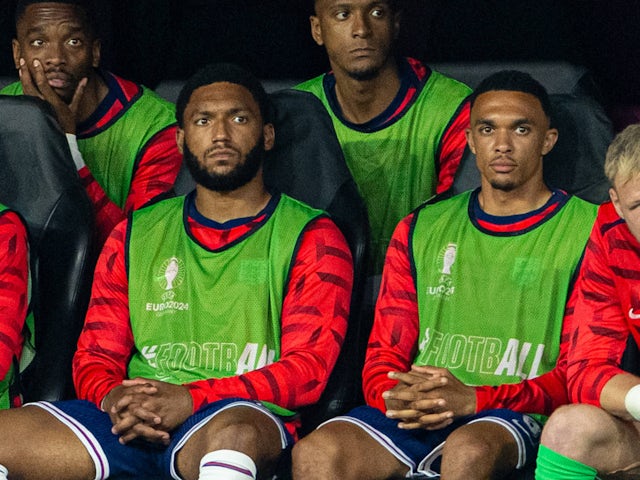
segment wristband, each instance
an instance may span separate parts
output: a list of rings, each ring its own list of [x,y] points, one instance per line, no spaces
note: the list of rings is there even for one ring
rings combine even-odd
[[[635,420],[640,421],[640,384],[632,387],[627,393],[625,397],[625,408],[629,413]]]

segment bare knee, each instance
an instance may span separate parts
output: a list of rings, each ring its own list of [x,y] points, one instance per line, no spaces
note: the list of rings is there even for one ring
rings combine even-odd
[[[475,478],[500,478],[516,468],[518,461],[518,448],[514,438],[506,429],[499,425],[485,422],[481,422],[459,427],[448,436],[444,446],[441,466],[442,478],[452,479]]]
[[[183,478],[198,478],[199,460],[207,453],[219,450],[233,450],[243,453],[251,458],[255,464],[259,472],[268,472],[272,470],[282,451],[280,432],[275,423],[265,414],[252,408],[238,407],[229,409],[215,416],[192,436],[179,451],[177,455],[177,466]]]
[[[611,431],[611,416],[603,410],[593,406],[581,404],[574,404],[561,407],[554,412],[546,423],[542,433],[541,443],[562,455],[566,455],[570,453],[572,458],[583,459],[587,457],[594,446],[604,441],[607,433]]]
[[[326,424],[297,443],[292,452],[292,470],[294,480],[322,480],[327,479],[356,480],[389,479],[404,478],[408,468],[398,460],[361,428],[348,422],[337,421]]]
[[[261,434],[257,425],[249,422],[240,422],[242,423],[227,424],[216,430],[216,434],[209,439],[210,443],[209,450],[223,449],[242,450],[248,446],[255,444],[260,439]]]
[[[491,445],[484,436],[480,436],[469,430],[462,428],[458,428],[448,436],[443,449],[443,461],[450,462],[454,460],[459,463],[471,466],[475,465],[479,460],[484,459],[495,454],[495,445]]]
[[[294,479],[304,479],[323,478],[317,476],[319,471],[332,476],[326,478],[340,478],[336,476],[341,462],[340,454],[341,448],[339,442],[336,442],[334,436],[330,433],[330,429],[320,428],[305,437],[296,443],[292,451],[292,469]]]
[[[49,478],[65,479],[70,478],[94,478],[96,474],[94,463],[85,447],[70,429],[44,410],[34,405],[21,408],[7,410],[0,412],[0,444],[0,463],[9,469],[10,478],[28,478],[32,479]]]

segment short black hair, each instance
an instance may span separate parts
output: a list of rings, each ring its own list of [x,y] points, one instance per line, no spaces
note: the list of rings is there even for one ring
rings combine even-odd
[[[513,91],[531,94],[539,100],[546,116],[551,120],[552,114],[552,107],[548,92],[544,86],[527,73],[515,70],[501,70],[483,79],[470,96],[470,104],[472,108],[476,99],[482,94],[491,91]]]
[[[220,82],[227,82],[245,87],[252,95],[259,107],[263,122],[265,123],[272,123],[273,109],[271,101],[262,84],[253,74],[244,68],[238,65],[230,63],[214,63],[206,66],[199,70],[191,77],[187,81],[181,90],[176,103],[176,119],[179,126],[183,128],[184,112],[193,92],[198,88],[207,85]]]
[[[21,18],[23,17],[27,8],[31,5],[45,3],[58,3],[72,5],[77,7],[80,9],[83,16],[83,22],[87,27],[92,35],[98,36],[98,30],[95,18],[94,19],[95,6],[92,0],[17,0],[14,16],[14,23],[16,27]]]
[[[396,13],[402,10],[402,6],[403,0],[382,0],[387,3],[393,12]],[[308,7],[311,13],[315,15],[315,6],[319,0],[308,0]]]

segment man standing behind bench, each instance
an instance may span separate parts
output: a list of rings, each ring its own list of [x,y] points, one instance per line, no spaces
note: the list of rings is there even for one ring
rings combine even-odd
[[[325,47],[331,68],[330,72],[300,84],[296,88],[311,92],[321,100],[330,114],[348,166],[367,206],[372,238],[372,261],[369,274],[381,275],[385,254],[394,228],[402,218],[424,201],[450,187],[466,146],[465,131],[469,122],[469,104],[465,100],[471,91],[467,86],[432,70],[417,60],[397,56],[394,47],[399,32],[401,16],[400,0],[309,0],[314,4],[315,14],[311,16],[311,34],[316,43]]]

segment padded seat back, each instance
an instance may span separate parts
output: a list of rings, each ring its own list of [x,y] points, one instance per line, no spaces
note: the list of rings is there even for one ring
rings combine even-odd
[[[342,350],[324,393],[318,403],[302,410],[303,434],[311,430],[324,420],[343,413],[363,402],[361,375],[371,322],[360,314],[365,282],[365,266],[369,236],[368,219],[365,206],[347,166],[331,120],[324,106],[312,93],[293,90],[284,90],[270,94],[276,109],[275,127],[276,137],[274,149],[269,152],[264,171],[266,184],[306,203],[327,212],[343,233],[350,247],[354,262],[354,284],[348,328]]]
[[[25,400],[57,400],[74,397],[71,375],[71,363],[89,299],[95,255],[93,247],[93,213],[92,206],[81,184],[64,136],[49,105],[39,99],[23,96],[16,97],[0,95],[0,202],[17,211],[26,221],[29,235],[32,284],[31,307],[34,315],[36,355],[33,361],[22,375]]]

